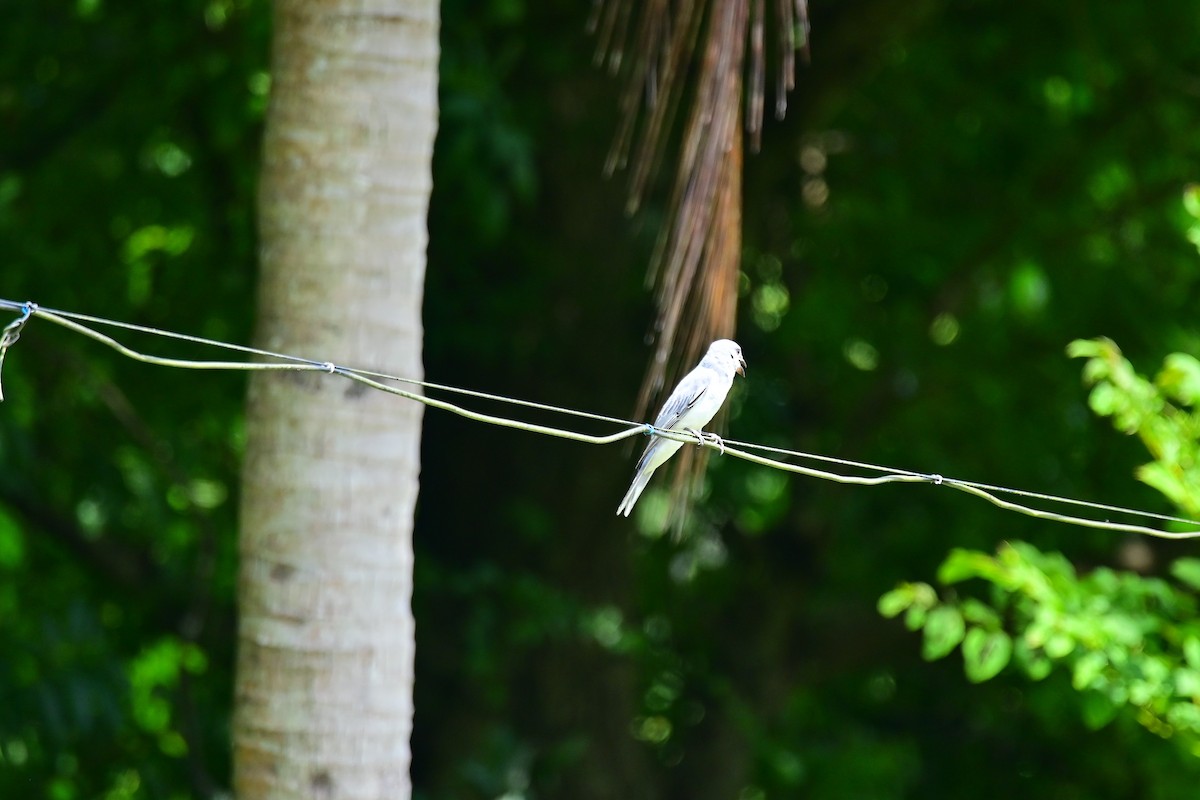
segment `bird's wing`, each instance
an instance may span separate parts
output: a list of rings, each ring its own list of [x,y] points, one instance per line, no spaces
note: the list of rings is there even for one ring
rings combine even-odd
[[[655,427],[661,429],[672,429],[708,390],[712,383],[711,377],[705,371],[697,369],[685,376],[664,405],[655,422]]]

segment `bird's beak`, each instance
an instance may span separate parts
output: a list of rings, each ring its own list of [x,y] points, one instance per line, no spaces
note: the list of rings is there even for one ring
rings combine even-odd
[[[739,365],[735,371],[745,377],[746,373],[745,371],[746,365],[744,358],[739,357]]]

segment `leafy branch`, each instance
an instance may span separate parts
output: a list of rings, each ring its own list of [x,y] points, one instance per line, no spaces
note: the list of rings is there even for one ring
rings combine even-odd
[[[1161,737],[1186,736],[1200,755],[1200,630],[1196,594],[1200,589],[1200,558],[1179,558],[1169,566],[1173,581],[1102,567],[1083,574],[1062,554],[1043,552],[1025,542],[1002,544],[995,554],[955,548],[938,568],[938,582],[948,588],[979,579],[990,587],[986,601],[948,589],[941,594],[930,583],[906,582],[879,598],[878,611],[888,618],[903,616],[907,628],[923,633],[923,657],[936,661],[960,647],[966,675],[973,683],[989,680],[1009,666],[1038,681],[1057,669],[1067,671],[1080,698],[1082,719],[1094,729],[1104,725],[1124,708],[1130,708],[1138,722]],[[1093,387],[1088,402],[1097,415],[1111,417],[1117,430],[1139,436],[1155,459],[1137,470],[1137,478],[1161,492],[1182,510],[1195,515],[1200,508],[1200,361],[1186,354],[1172,354],[1153,382],[1137,374],[1112,341],[1101,339],[1073,342],[1068,349],[1070,356],[1087,358],[1083,377]]]

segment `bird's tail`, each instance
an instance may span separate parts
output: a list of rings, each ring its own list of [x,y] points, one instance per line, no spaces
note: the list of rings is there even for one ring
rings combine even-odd
[[[616,514],[628,517],[638,499],[648,483],[653,472],[652,470],[640,470],[636,476],[623,499]]]

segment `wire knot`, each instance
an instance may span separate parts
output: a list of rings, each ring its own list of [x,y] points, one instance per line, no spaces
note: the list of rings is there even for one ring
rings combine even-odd
[[[0,333],[0,374],[2,374],[3,361],[8,349],[19,340],[23,327],[37,310],[38,304],[28,301],[21,305],[21,316],[6,325]],[[0,402],[4,400],[3,395],[2,384],[0,384]]]
[[[932,483],[939,486],[943,484],[944,480],[943,476],[935,473],[928,476]]]
[[[329,374],[335,374],[337,370],[337,366],[334,362],[329,361],[321,363],[321,367],[322,369]]]
[[[37,303],[27,302],[21,305],[21,316],[6,325],[0,333],[0,357],[5,349],[16,343],[20,336],[21,330],[38,308]]]
[[[644,433],[648,436],[652,436],[656,434],[657,430],[653,424],[647,423],[644,426]]]

